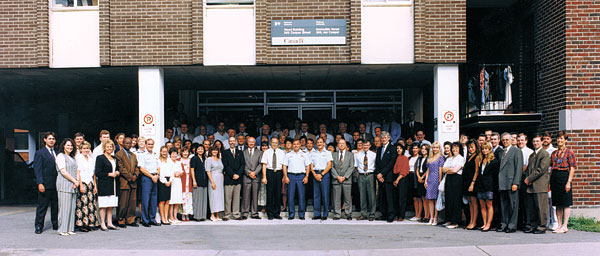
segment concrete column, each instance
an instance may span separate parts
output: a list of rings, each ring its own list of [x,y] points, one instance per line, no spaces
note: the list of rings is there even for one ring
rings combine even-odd
[[[154,150],[157,151],[164,143],[164,124],[165,120],[164,111],[164,73],[162,68],[156,67],[140,67],[138,72],[139,76],[139,116],[138,120],[139,124],[139,134],[147,139],[149,138],[153,138],[155,142]]]
[[[459,70],[458,65],[454,64],[450,65],[436,65],[434,68],[434,124],[436,125],[436,129],[434,129],[434,140],[442,143],[445,141],[449,141],[453,142],[459,140],[459,119],[458,115],[459,105]]]

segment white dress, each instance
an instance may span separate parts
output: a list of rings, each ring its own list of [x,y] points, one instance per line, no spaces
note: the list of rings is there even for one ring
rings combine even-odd
[[[170,204],[183,204],[182,183],[180,177],[177,177],[173,176],[173,181],[171,185],[171,197],[169,203]],[[170,159],[169,162],[168,168],[172,168],[174,174],[175,173],[180,173],[183,171],[181,167],[181,162],[179,161],[174,162]]]

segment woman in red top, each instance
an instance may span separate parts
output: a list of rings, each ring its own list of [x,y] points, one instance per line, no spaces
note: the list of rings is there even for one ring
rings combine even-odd
[[[558,221],[558,228],[553,231],[553,233],[568,233],[568,222],[570,215],[570,207],[572,204],[572,195],[571,184],[574,174],[576,166],[576,161],[575,154],[570,149],[566,148],[566,142],[568,137],[565,131],[559,131],[557,138],[558,149],[553,152],[551,156],[551,172],[550,185],[552,196],[552,204],[557,208],[556,210]]]
[[[397,221],[402,221],[405,217],[405,213],[409,187],[408,187],[411,183],[405,178],[409,173],[410,167],[408,158],[404,155],[405,148],[401,144],[397,144],[397,151],[398,155],[395,163],[393,171],[395,175],[398,175],[396,179],[393,183],[394,186],[397,187],[399,200],[399,205],[397,208],[396,217],[397,215]]]

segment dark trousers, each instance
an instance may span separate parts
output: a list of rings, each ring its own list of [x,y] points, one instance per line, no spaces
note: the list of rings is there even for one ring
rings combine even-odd
[[[314,180],[313,187],[314,196],[313,200],[314,208],[314,217],[327,217],[329,212],[330,200],[331,196],[330,195],[330,173],[328,173],[323,176],[321,181]],[[315,170],[315,173],[320,174],[322,171]],[[321,209],[321,202],[322,200],[323,209]]]
[[[527,221],[526,222],[531,228],[541,230],[545,230],[548,219],[548,195],[545,191],[541,193],[526,193],[525,198],[525,208]]]
[[[408,199],[409,187],[411,184],[407,178],[409,177],[403,177],[399,182],[397,186],[398,197],[398,204],[396,212],[396,216],[401,219],[404,219],[405,217],[406,208]],[[392,185],[394,184],[389,184]]]
[[[393,219],[396,213],[395,210],[395,206],[396,190],[392,182],[383,182],[385,183],[378,182],[379,188],[379,199],[380,207],[379,209],[382,215],[382,218],[387,219]]]
[[[501,209],[500,197],[500,193],[498,190],[494,190],[496,191],[493,191],[493,212],[494,214],[491,225],[492,228],[499,228],[501,225],[502,214]]]
[[[142,222],[147,223],[156,222],[155,218],[157,209],[157,184],[152,181],[152,179],[146,176],[142,176],[142,197],[141,208]]]
[[[515,229],[517,228],[517,224],[519,208],[519,194],[518,190],[514,192],[510,190],[501,190],[500,193],[501,208],[502,212],[501,228]]]
[[[268,169],[266,175],[267,173],[267,200],[266,211],[268,217],[280,217],[282,197],[281,193],[282,189],[282,179],[283,175],[281,170],[275,171]]]
[[[296,190],[298,193],[298,205],[299,203],[298,215],[300,218],[304,218],[306,209],[305,193],[305,189],[304,185],[302,181],[306,175],[304,173],[298,174],[294,174],[288,173],[289,180],[289,184],[287,193],[288,199],[288,205],[289,213],[288,217],[294,218],[295,214],[295,201]]]
[[[120,192],[118,207],[119,211],[118,212],[118,224],[132,224],[135,222],[136,210],[136,204],[137,188],[131,188],[129,189],[121,189]]]
[[[45,218],[47,210],[50,205],[51,209],[51,220],[53,227],[58,227],[58,198],[56,190],[52,190],[46,189],[44,193],[38,192],[38,201],[36,210],[35,227],[43,230],[44,226]]]
[[[519,208],[517,226],[520,229],[525,229],[526,227],[529,228],[527,225],[527,216],[525,203],[527,199],[526,198],[527,194],[526,189],[527,188],[524,183],[523,181],[520,187],[519,185],[518,193],[519,191]]]

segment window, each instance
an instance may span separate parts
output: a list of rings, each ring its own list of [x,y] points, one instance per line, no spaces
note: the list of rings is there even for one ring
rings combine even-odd
[[[83,7],[94,6],[98,6],[98,1],[100,0],[52,0],[53,4],[53,7],[57,8],[68,7]]]
[[[14,147],[16,151],[23,150],[28,150],[29,148],[29,139],[28,135],[30,135],[26,132],[16,132],[14,133],[15,141]]]
[[[254,0],[206,0],[206,4],[209,5],[252,5],[254,4]]]

